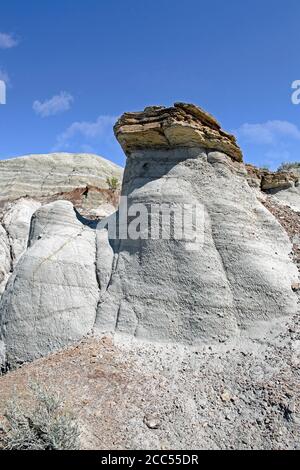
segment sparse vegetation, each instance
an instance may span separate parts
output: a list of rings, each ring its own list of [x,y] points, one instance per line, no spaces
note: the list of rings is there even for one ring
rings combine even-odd
[[[106,179],[106,183],[107,183],[110,190],[117,191],[115,190],[119,189],[119,182],[118,178],[114,177],[107,177]]]
[[[300,162],[296,162],[297,161],[293,162],[285,162],[283,163],[279,166],[277,171],[288,171],[293,168],[300,168]]]
[[[31,384],[35,405],[32,409],[28,409],[25,404],[14,398],[8,404],[4,415],[7,422],[0,436],[0,447],[6,450],[71,450],[79,448],[79,428],[76,419],[69,413],[65,409],[62,398],[57,394],[51,393],[44,389],[38,384]]]

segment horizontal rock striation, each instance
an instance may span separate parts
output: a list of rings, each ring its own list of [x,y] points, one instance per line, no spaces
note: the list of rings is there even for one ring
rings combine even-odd
[[[173,107],[166,108],[162,106],[147,107],[141,112],[127,113],[123,114],[114,127],[115,134],[124,151],[127,155],[135,150],[146,148],[159,149],[181,147],[191,147],[198,146],[209,149],[224,152],[233,159],[237,161],[242,161],[242,154],[240,149],[236,143],[235,137],[222,130],[220,125],[213,116],[193,104],[175,103]]]
[[[255,187],[259,187],[263,191],[274,191],[287,189],[296,186],[300,183],[299,176],[293,171],[281,171],[273,172],[269,170],[256,167],[250,164],[245,164],[248,176],[248,180],[250,185]]]
[[[252,165],[247,164],[246,167],[248,175],[248,181],[251,186],[257,188],[266,193],[274,196],[277,201],[289,206],[294,210],[300,212],[300,170],[296,167],[288,167],[290,169],[273,172],[266,169],[258,168]]]
[[[53,153],[54,154],[36,155],[32,155],[5,160],[0,160],[0,205],[7,201],[13,201],[21,197],[26,197],[37,199],[43,197],[72,191],[78,188],[85,188],[87,185],[99,188],[108,188],[106,178],[116,177],[121,183],[122,177],[122,169],[113,163],[105,159],[95,155],[87,154]]]

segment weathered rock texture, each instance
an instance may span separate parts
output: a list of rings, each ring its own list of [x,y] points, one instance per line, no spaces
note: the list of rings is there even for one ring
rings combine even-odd
[[[5,213],[2,219],[2,224],[6,231],[10,245],[12,268],[15,266],[20,257],[27,248],[29,231],[30,224],[32,216],[37,209],[41,206],[40,202],[25,198],[21,198],[14,203],[12,203]]]
[[[110,188],[107,183],[107,179],[116,178],[121,186],[122,174],[122,168],[98,156],[86,154],[61,154],[33,155],[0,161],[0,295],[3,291],[8,278],[21,255],[27,247],[31,216],[40,206],[59,200],[66,200],[71,202],[82,215],[87,216],[91,219],[97,219],[105,217],[116,211],[119,198],[119,188],[115,190]]]
[[[90,338],[65,350],[41,359],[0,377],[0,425],[5,425],[4,414],[11,397],[19,398],[26,411],[35,406],[29,381],[36,380],[44,387],[63,397],[67,407],[78,420],[81,432],[81,448],[94,450],[113,449],[117,451],[124,449],[192,450],[199,449],[296,449],[300,450],[299,434],[300,416],[299,373],[300,358],[299,337],[300,331],[299,316],[295,316],[281,332],[274,324],[272,333],[262,334],[259,341],[244,335],[238,345],[219,344],[214,346],[191,348],[176,344],[164,344],[140,341],[127,341],[119,335],[112,337]]]
[[[126,154],[130,155],[135,150],[148,148],[155,149],[167,149],[179,147],[200,147],[220,151],[225,153],[235,160],[242,161],[242,154],[236,143],[235,137],[222,130],[220,125],[213,116],[196,106],[191,104],[181,103],[175,103],[174,107],[166,108],[162,106],[156,106],[145,108],[144,112],[124,113],[114,127],[115,134]]]
[[[98,307],[96,330],[104,332],[114,330],[153,340],[174,341],[193,343],[216,340],[223,341],[233,336],[238,336],[241,329],[249,328],[277,317],[293,314],[297,308],[297,299],[291,287],[298,277],[297,271],[289,257],[291,245],[285,232],[277,221],[258,201],[247,183],[244,165],[238,162],[241,158],[240,150],[232,139],[215,124],[215,120],[201,110],[191,105],[176,104],[173,108],[151,107],[140,113],[126,113],[120,118],[115,127],[116,136],[127,154],[127,162],[123,182],[122,194],[128,197],[128,205],[139,203],[157,205],[195,202],[202,205],[204,213],[204,243],[198,251],[189,251],[183,242],[172,240],[120,240],[115,247],[115,258],[109,286]]]
[[[93,287],[96,278],[95,257],[96,250],[95,232],[73,208],[72,204],[83,214],[96,219],[107,216],[116,210],[120,191],[109,188],[106,179],[116,178],[121,185],[122,169],[116,165],[100,157],[84,154],[51,154],[21,157],[0,162],[0,295],[6,289],[0,307],[0,322],[2,330],[2,337],[6,337],[7,362],[11,364],[26,360],[31,360],[52,350],[80,338],[92,328],[95,319],[98,290],[98,283]],[[91,280],[86,271],[86,260],[91,260]],[[42,233],[36,237],[37,227],[43,226]],[[0,356],[4,354],[4,344],[2,340]],[[73,239],[78,230],[78,240]],[[85,282],[89,283],[85,289]],[[56,204],[57,199],[62,201]]]
[[[3,292],[8,278],[14,268],[20,257],[27,247],[30,223],[33,213],[40,207],[40,203],[34,200],[22,198],[14,202],[5,205],[6,210],[3,212],[2,221],[0,217],[0,259],[3,258],[0,262],[0,294]]]
[[[29,241],[29,247],[18,263],[9,280],[1,300],[1,336],[5,343],[6,363],[11,364],[32,360],[80,339],[90,331],[94,324],[98,299],[98,285],[95,266],[95,231],[75,212],[71,203],[67,201],[57,201],[37,209],[32,220]]]
[[[9,273],[11,269],[11,257],[8,236],[3,226],[0,223],[0,295],[4,289],[6,283],[8,278]]]
[[[30,198],[38,200],[52,196],[59,196],[82,188],[92,191],[94,188],[96,194],[98,189],[108,189],[106,178],[116,177],[121,183],[122,175],[122,169],[113,163],[98,156],[87,154],[53,153],[55,154],[37,155],[32,155],[5,160],[0,160],[0,204],[3,205],[6,201],[10,202],[26,196]],[[90,203],[93,208],[102,203],[107,201],[104,195],[99,190],[97,199],[97,194],[93,195],[95,199]],[[87,190],[85,196],[89,195]]]
[[[161,210],[162,204],[172,207],[188,203],[195,203],[202,208],[203,224],[197,227],[200,243],[197,250],[188,250],[185,240],[145,239],[109,239],[106,229],[96,230],[96,224],[81,217],[67,200],[50,202],[33,213],[28,248],[15,265],[0,303],[1,353],[8,365],[31,360],[65,346],[89,333],[118,332],[147,340],[202,345],[234,340],[250,331],[254,337],[271,326],[273,322],[297,313],[297,296],[292,287],[298,282],[298,272],[290,257],[292,245],[285,231],[275,218],[257,199],[255,193],[249,186],[240,150],[233,137],[224,132],[212,117],[193,105],[177,104],[173,108],[151,107],[140,113],[125,113],[115,125],[116,136],[128,155],[122,190],[130,208],[135,203],[142,203],[148,207]],[[7,241],[13,232],[12,221],[7,215],[8,222],[3,225],[3,242],[0,255],[4,260],[4,278],[15,261],[7,252]],[[86,187],[75,169],[66,181],[72,181],[60,194],[70,192],[75,199],[82,196],[78,180]],[[61,191],[57,167],[54,162],[50,174],[55,175],[56,191]],[[19,255],[25,245],[16,243],[8,246]],[[52,176],[45,177],[42,187],[46,188]],[[34,191],[41,192],[41,186],[36,182]],[[101,184],[91,181],[90,185]]]
[[[273,214],[279,222],[284,228],[288,234],[292,244],[293,249],[292,254],[294,260],[300,273],[300,212],[295,211],[290,207],[277,201],[273,196],[267,195],[269,196],[261,197],[262,202],[269,211]],[[293,286],[294,290],[300,291],[300,283],[295,283]]]
[[[291,167],[288,169],[275,172],[258,168],[252,165],[246,165],[248,176],[248,181],[250,186],[257,188],[266,193],[274,196],[275,200],[289,206],[296,211],[300,211],[300,172],[298,167]]]

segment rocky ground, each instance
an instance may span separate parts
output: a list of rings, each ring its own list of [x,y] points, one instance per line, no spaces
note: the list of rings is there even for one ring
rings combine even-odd
[[[6,402],[17,393],[22,401],[31,402],[31,397],[28,383],[34,380],[51,389],[59,390],[66,401],[66,405],[78,418],[81,430],[81,446],[85,449],[237,449],[299,449],[300,405],[299,389],[300,343],[299,318],[290,318],[286,325],[274,323],[269,332],[261,330],[261,338],[253,340],[243,335],[237,343],[201,348],[189,348],[176,345],[152,344],[129,339],[124,336],[93,338],[87,339],[75,346],[27,365],[18,370],[7,373],[0,381],[0,414],[4,411]]]

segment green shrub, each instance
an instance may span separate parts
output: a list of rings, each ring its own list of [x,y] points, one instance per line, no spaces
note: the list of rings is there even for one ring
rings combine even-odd
[[[277,171],[288,171],[293,168],[300,168],[300,162],[284,162],[279,166]]]
[[[28,409],[16,399],[11,400],[8,404],[4,415],[8,423],[3,430],[2,444],[2,448],[8,450],[71,450],[79,448],[79,428],[76,420],[70,413],[66,412],[63,402],[59,394],[51,394],[36,383],[31,385],[36,405],[33,409]]]
[[[110,190],[114,190],[114,191],[118,189],[119,187],[119,182],[117,178],[115,177],[110,177],[112,178],[107,177],[106,179],[106,183],[107,183]]]

